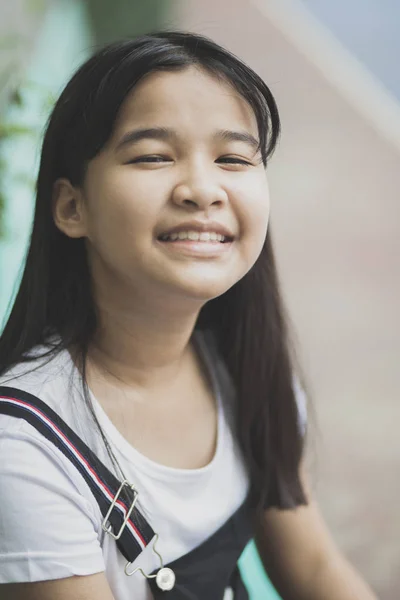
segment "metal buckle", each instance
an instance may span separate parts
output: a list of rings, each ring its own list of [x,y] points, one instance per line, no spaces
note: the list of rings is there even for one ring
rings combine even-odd
[[[133,570],[129,572],[129,567],[133,564],[130,562],[128,562],[125,567],[125,573],[127,576],[131,576],[139,571],[146,579],[156,579],[156,583],[159,588],[164,591],[169,591],[175,586],[176,578],[174,571],[168,567],[164,567],[163,559],[161,555],[156,548],[156,544],[158,540],[159,536],[156,532],[153,542],[152,549],[155,554],[159,557],[160,563],[160,568],[156,574],[149,575],[145,573],[141,567],[137,567]]]
[[[139,493],[136,489],[133,484],[130,484],[125,478],[121,484],[116,494],[102,523],[102,529],[116,540],[118,540],[121,536],[123,531],[136,503]],[[134,493],[134,497],[131,505],[122,524],[118,534],[114,534],[112,530],[112,526],[108,522],[109,517],[120,495],[122,490],[125,486],[130,488]]]

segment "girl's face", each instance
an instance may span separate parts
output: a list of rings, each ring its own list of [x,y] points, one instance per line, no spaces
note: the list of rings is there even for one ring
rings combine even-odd
[[[124,293],[163,298],[167,294],[204,302],[222,294],[242,278],[255,262],[261,251],[266,236],[269,213],[269,199],[266,175],[257,147],[258,131],[254,113],[244,99],[226,83],[195,67],[175,72],[156,72],[143,79],[125,101],[119,113],[113,133],[105,148],[90,162],[82,191],[89,258],[95,282],[100,278],[103,284],[117,287]]]

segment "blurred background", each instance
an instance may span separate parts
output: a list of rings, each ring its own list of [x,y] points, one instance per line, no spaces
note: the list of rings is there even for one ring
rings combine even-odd
[[[381,600],[397,600],[400,596],[400,521],[397,504],[400,493],[400,401],[400,196],[400,77],[398,66],[400,51],[400,4],[395,0],[157,0],[0,0],[0,318],[4,321],[18,279],[30,231],[41,136],[51,105],[76,67],[104,42],[161,28],[183,28],[204,34],[224,45],[248,62],[267,82],[277,99],[283,123],[282,140],[269,168],[272,203],[272,227],[284,291],[299,342],[301,358],[309,380],[318,426],[310,436],[309,461],[314,491],[337,544],[368,581]],[[262,574],[253,546],[247,548],[241,564],[254,600],[279,598]]]

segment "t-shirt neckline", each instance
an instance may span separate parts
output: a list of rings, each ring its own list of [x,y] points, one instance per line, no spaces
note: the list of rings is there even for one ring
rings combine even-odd
[[[225,426],[223,415],[223,405],[220,385],[210,352],[210,350],[202,336],[199,332],[195,332],[192,339],[196,350],[204,366],[210,381],[212,390],[217,406],[217,440],[214,455],[208,464],[200,468],[188,469],[173,467],[162,464],[148,457],[135,448],[122,434],[112,422],[92,391],[88,388],[90,398],[100,424],[107,436],[114,446],[114,451],[117,450],[137,468],[145,471],[146,475],[159,479],[191,479],[208,475],[214,468],[220,456],[222,448]]]

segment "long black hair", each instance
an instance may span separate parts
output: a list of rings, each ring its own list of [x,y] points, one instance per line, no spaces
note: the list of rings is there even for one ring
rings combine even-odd
[[[82,375],[85,399],[111,457],[112,452],[97,420],[88,393],[85,374],[87,352],[98,326],[84,239],[70,239],[56,227],[52,215],[52,194],[55,181],[61,177],[68,178],[73,185],[82,185],[88,162],[96,156],[110,138],[118,112],[126,96],[146,74],[161,70],[180,70],[192,65],[197,65],[231,84],[251,106],[257,119],[261,154],[265,166],[275,148],[280,132],[280,120],[274,99],[268,87],[256,73],[231,53],[205,37],[185,32],[162,32],[108,45],[92,56],[75,74],[64,89],[51,114],[44,137],[37,187],[36,209],[28,254],[18,293],[0,340],[0,375],[18,362],[29,361],[29,350],[38,345],[47,345],[46,356],[52,356],[64,349],[76,348]],[[206,304],[199,315],[197,327],[211,328],[237,391],[236,425],[238,438],[250,474],[252,498],[255,506],[290,508],[307,501],[298,476],[304,441],[300,428],[293,384],[295,358],[288,332],[288,321],[282,301],[269,229],[260,257],[249,272],[227,292]],[[50,346],[49,338],[59,341]]]

